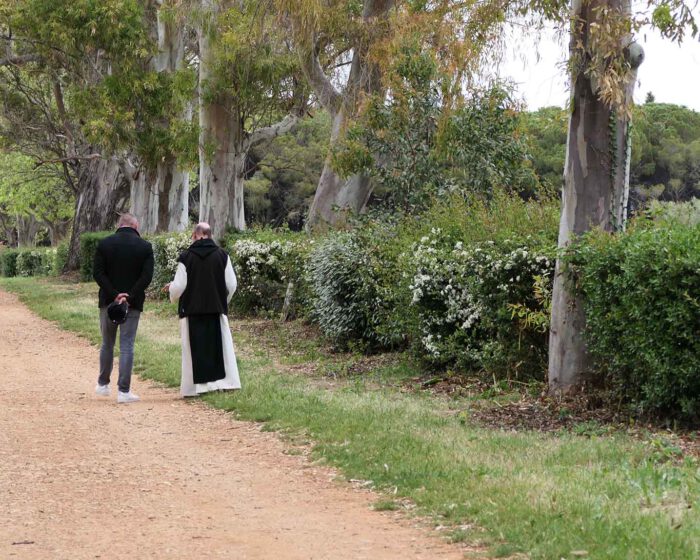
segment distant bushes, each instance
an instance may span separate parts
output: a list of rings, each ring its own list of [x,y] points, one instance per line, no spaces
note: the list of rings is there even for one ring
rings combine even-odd
[[[12,277],[16,276],[17,272],[16,266],[19,253],[19,250],[13,249],[5,249],[0,252],[0,271],[3,277]]]
[[[45,276],[53,273],[56,267],[57,249],[47,248],[23,248],[21,249],[6,249],[0,252],[0,272],[3,277],[11,277],[18,276],[22,277]]]
[[[85,233],[80,236],[80,275],[82,281],[93,281],[93,270],[94,258],[98,244],[103,239],[113,233],[109,231],[104,231],[100,232],[91,232]]]
[[[566,257],[578,290],[584,299],[587,321],[586,335],[588,347],[595,360],[598,372],[619,401],[632,403],[639,412],[648,412],[688,420],[700,420],[700,280],[700,225],[687,225],[671,221],[658,225],[633,227],[626,233],[614,236],[599,232],[591,233],[580,243],[571,248]]]

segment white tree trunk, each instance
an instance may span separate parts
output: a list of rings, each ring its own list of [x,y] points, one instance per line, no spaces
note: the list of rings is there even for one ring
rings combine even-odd
[[[579,64],[572,77],[571,114],[569,121],[559,237],[559,248],[566,247],[574,238],[596,226],[610,232],[623,225],[626,213],[629,171],[626,167],[629,148],[628,133],[629,120],[625,117],[617,117],[613,109],[600,100],[592,80],[581,70],[584,62]],[[549,369],[548,373],[550,390],[556,393],[565,393],[576,389],[586,382],[593,368],[584,339],[585,317],[582,299],[571,291],[564,264],[558,260],[556,267],[552,298],[552,311],[549,347]],[[584,3],[574,0],[572,16],[583,24],[572,26],[571,52],[579,45],[589,46],[589,26],[595,22],[601,2]],[[630,104],[634,85],[633,78],[626,91]],[[616,122],[616,131],[610,131],[610,122]],[[620,9],[620,3],[614,3],[612,7]]]
[[[24,216],[17,216],[16,221],[17,239],[19,248],[25,248],[34,247],[36,244],[36,236],[38,233],[41,225],[34,215],[26,215]]]
[[[184,231],[188,225],[189,173],[181,168],[173,156],[157,164],[157,169],[143,169],[131,183],[131,202],[130,211],[139,219],[142,232],[147,233],[170,231]],[[151,62],[151,69],[156,72],[175,72],[183,68],[185,43],[183,26],[164,18],[161,12],[164,0],[156,0],[155,4],[156,14],[152,34],[158,45],[158,52]],[[189,111],[182,117],[189,118]]]
[[[234,101],[227,95],[212,99],[212,95],[208,92],[210,71],[213,61],[212,32],[205,25],[199,34],[199,54],[200,58],[199,79],[199,115],[200,133],[199,148],[200,170],[199,174],[200,202],[199,220],[210,224],[214,238],[221,239],[228,226],[241,230],[245,229],[245,218],[243,202],[243,174],[246,154],[241,153],[243,146],[242,130],[232,115],[230,108]],[[210,18],[215,17],[215,7],[210,0],[202,0],[202,10]]]
[[[330,146],[334,146],[339,138],[349,116],[356,114],[358,104],[363,94],[372,94],[381,91],[381,73],[378,65],[370,61],[370,43],[366,41],[353,49],[353,58],[347,82],[342,93],[337,91],[322,71],[316,54],[313,50],[302,57],[302,67],[321,102],[333,118]],[[372,183],[368,176],[357,175],[344,179],[338,175],[332,167],[329,156],[326,161],[308,216],[306,226],[307,232],[322,224],[335,225],[340,221],[344,220],[348,213],[359,214],[364,208],[371,194]],[[366,25],[370,26],[379,19],[386,17],[394,4],[394,0],[364,0],[362,15]]]

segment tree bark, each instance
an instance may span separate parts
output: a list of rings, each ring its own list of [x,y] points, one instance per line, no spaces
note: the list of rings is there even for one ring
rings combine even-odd
[[[214,52],[211,33],[205,23],[199,34],[199,98],[200,102],[199,111],[200,136],[199,147],[200,171],[200,206],[199,219],[210,224],[214,238],[221,239],[227,228],[246,230],[244,203],[244,189],[247,153],[252,147],[272,140],[278,136],[289,132],[299,120],[298,114],[289,114],[277,123],[248,132],[236,104],[236,99],[229,93],[224,94],[207,91],[210,86],[210,70],[214,62]],[[202,0],[202,12],[213,21],[217,9],[211,0]]]
[[[115,227],[118,217],[118,213],[125,210],[128,199],[129,185],[122,172],[118,163],[114,160],[96,159],[83,166],[78,177],[75,210],[74,218],[69,247],[69,258],[66,266],[66,270],[75,270],[79,267],[80,247],[80,237],[84,232],[110,230]]]
[[[308,53],[302,54],[302,67],[319,100],[330,114],[332,119],[332,126],[330,144],[331,148],[336,144],[349,118],[355,114],[362,95],[370,95],[381,91],[381,73],[378,65],[370,62],[369,57],[372,41],[371,37],[354,46],[351,67],[343,93],[337,91],[322,70],[314,45]],[[358,214],[363,210],[371,194],[372,184],[368,176],[357,175],[344,179],[333,170],[330,154],[325,163],[307,219],[306,230],[310,231],[324,224],[335,225],[349,213]],[[362,17],[368,27],[378,20],[386,17],[394,4],[393,0],[364,0]]]
[[[158,163],[155,169],[143,169],[131,183],[131,201],[130,212],[139,219],[141,231],[145,233],[153,233],[171,231],[184,231],[188,225],[189,172],[180,167],[175,157],[172,156]],[[156,72],[175,72],[183,68],[185,43],[183,26],[163,18],[161,11],[163,0],[155,0],[154,5],[156,12],[151,32],[158,45],[158,51],[151,62],[151,69]],[[170,124],[165,122],[162,126],[166,127]],[[187,111],[184,118],[189,116]]]
[[[19,248],[28,248],[36,246],[36,236],[40,228],[40,224],[34,215],[26,215],[24,216],[17,216],[16,220],[17,238],[17,243]]]
[[[594,84],[584,69],[588,61],[584,60],[575,66],[572,76],[571,113],[569,120],[561,216],[558,246],[564,248],[579,235],[595,227],[612,232],[625,222],[628,186],[629,119],[602,101]],[[552,311],[549,346],[549,388],[556,393],[565,393],[577,389],[587,381],[592,371],[592,363],[584,341],[585,317],[582,298],[573,293],[564,263],[557,260],[552,297]],[[578,47],[588,48],[590,44],[589,29],[596,21],[600,0],[583,1],[574,0],[570,51],[572,55]],[[635,83],[633,77],[625,91],[629,105]],[[624,10],[620,3],[611,2],[610,7]],[[610,123],[615,123],[615,130],[610,130]]]

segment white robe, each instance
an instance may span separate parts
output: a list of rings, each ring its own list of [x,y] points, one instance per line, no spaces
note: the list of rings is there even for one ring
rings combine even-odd
[[[224,366],[226,374],[224,378],[213,382],[194,384],[193,379],[193,371],[189,332],[189,324],[186,317],[180,319],[180,323],[182,347],[182,367],[180,392],[183,397],[194,396],[211,391],[235,389],[240,389],[241,385],[237,365],[229,323],[226,314],[220,314]],[[184,292],[187,286],[187,271],[184,263],[179,263],[174,280],[170,283],[169,292],[171,302],[176,302]],[[225,279],[227,291],[227,303],[230,301],[237,287],[237,280],[230,260],[228,258],[225,271]]]

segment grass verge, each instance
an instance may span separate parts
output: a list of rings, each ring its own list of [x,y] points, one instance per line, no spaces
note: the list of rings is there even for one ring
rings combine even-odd
[[[348,382],[328,390],[310,382],[306,376],[279,373],[263,348],[256,347],[255,337],[245,336],[246,356],[239,359],[244,389],[233,394],[210,394],[204,399],[213,406],[234,412],[240,418],[267,423],[268,428],[302,436],[313,441],[313,456],[339,468],[349,478],[368,481],[383,494],[376,508],[386,510],[405,508],[407,498],[416,506],[413,510],[452,530],[451,539],[489,547],[490,555],[506,557],[521,553],[532,559],[697,559],[700,555],[700,467],[693,457],[680,458],[661,441],[640,442],[619,433],[596,435],[517,433],[477,428],[465,414],[455,415],[447,399],[405,392],[389,386]],[[64,284],[56,280],[6,279],[0,285],[14,292],[36,313],[95,342],[100,340],[93,285]],[[137,369],[143,376],[175,387],[179,379],[179,335],[172,308],[166,303],[151,303],[142,319],[137,345]]]

